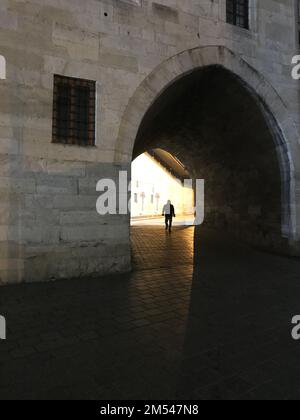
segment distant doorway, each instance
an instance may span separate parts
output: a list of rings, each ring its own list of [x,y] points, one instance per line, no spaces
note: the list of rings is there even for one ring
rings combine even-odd
[[[140,155],[133,161],[132,166],[131,203],[131,225],[148,226],[159,225],[163,225],[162,210],[169,199],[175,207],[176,217],[174,220],[174,226],[193,225],[194,221],[194,193],[192,183],[188,181],[190,177],[188,172],[184,166],[176,157],[164,150],[160,149],[155,149]]]

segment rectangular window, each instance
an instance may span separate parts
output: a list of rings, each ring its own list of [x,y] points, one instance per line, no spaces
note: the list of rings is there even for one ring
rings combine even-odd
[[[53,143],[59,143],[72,145],[91,146],[95,146],[96,90],[96,83],[92,81],[72,78],[55,75],[54,80],[53,118]]]
[[[249,29],[249,0],[226,0],[226,7],[227,23],[237,26],[242,28]]]
[[[138,195],[136,192],[134,195],[134,203],[138,203]]]
[[[298,39],[298,43],[300,47],[300,0],[297,0],[297,27]]]

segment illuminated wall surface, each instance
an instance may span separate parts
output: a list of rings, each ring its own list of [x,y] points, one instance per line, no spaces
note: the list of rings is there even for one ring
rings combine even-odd
[[[147,154],[142,154],[132,162],[132,188],[131,211],[132,217],[151,216],[161,215],[164,204],[170,199],[175,207],[177,215],[185,215],[193,213],[194,198],[194,194],[192,189],[183,186],[182,182],[178,180],[173,176],[162,166]]]

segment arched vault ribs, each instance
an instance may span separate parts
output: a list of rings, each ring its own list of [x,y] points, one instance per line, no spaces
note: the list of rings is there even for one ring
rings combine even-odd
[[[288,249],[287,244],[294,240],[296,232],[295,224],[293,184],[294,170],[292,159],[297,137],[286,138],[284,131],[286,126],[288,134],[294,131],[293,123],[288,127],[289,121],[288,114],[285,106],[275,91],[247,64],[222,47],[210,47],[186,52],[171,59],[149,76],[138,90],[130,102],[124,116],[120,131],[116,161],[126,161],[147,150],[161,148],[167,150],[179,159],[195,178],[203,178],[206,182],[206,224],[230,233],[248,242],[272,249],[281,250]]]

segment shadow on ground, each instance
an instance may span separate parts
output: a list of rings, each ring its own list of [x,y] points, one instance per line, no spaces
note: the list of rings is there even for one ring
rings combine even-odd
[[[0,399],[260,399],[300,399],[300,368],[297,363],[300,356],[300,344],[291,339],[291,318],[300,312],[300,261],[261,253],[235,243],[215,233],[192,228],[175,228],[171,236],[159,227],[134,227],[131,232],[135,268],[133,274],[88,280],[84,279],[52,283],[3,287],[0,291],[0,313],[6,316],[8,327],[8,340],[0,342]]]

